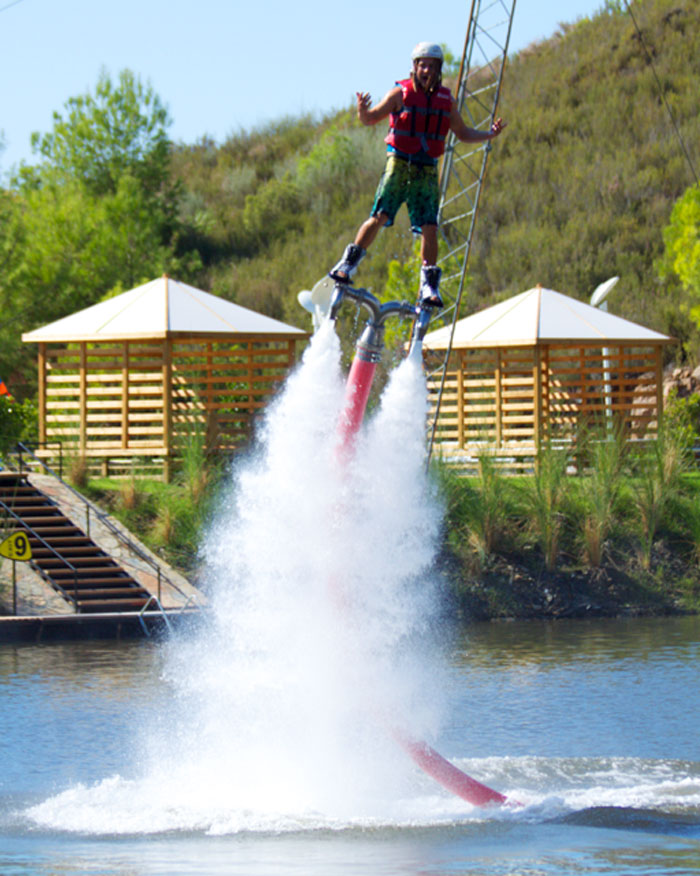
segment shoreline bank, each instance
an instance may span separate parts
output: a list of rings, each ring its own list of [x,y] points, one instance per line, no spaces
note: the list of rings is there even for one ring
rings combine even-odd
[[[633,557],[617,556],[595,569],[585,569],[564,563],[549,571],[533,558],[516,555],[493,555],[479,563],[479,568],[465,568],[464,561],[449,554],[441,556],[442,571],[449,584],[451,607],[463,621],[500,621],[507,620],[642,616],[676,616],[700,613],[700,576],[697,568],[670,553],[663,544],[654,551],[658,555],[648,569],[643,569]]]

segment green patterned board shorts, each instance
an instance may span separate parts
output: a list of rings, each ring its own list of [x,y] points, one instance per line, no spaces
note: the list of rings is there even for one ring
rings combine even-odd
[[[397,212],[403,202],[407,205],[412,230],[419,233],[423,225],[436,225],[439,205],[439,191],[437,166],[414,163],[389,155],[384,171],[378,185],[371,213],[372,217],[384,212],[388,217],[386,226],[392,225]]]

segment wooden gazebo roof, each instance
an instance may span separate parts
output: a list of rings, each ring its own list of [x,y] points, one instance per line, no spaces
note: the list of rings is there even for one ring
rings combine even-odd
[[[302,330],[253,311],[164,275],[159,278],[22,335],[22,340],[28,343],[90,341],[94,342],[191,337],[215,339],[224,336],[240,335],[248,338],[261,337],[282,340],[304,339],[308,334]]]
[[[564,343],[575,345],[607,346],[621,344],[653,345],[671,343],[672,338],[553,290],[537,286],[505,301],[480,311],[457,322],[452,345],[454,349],[500,347],[524,347],[550,343]],[[423,348],[440,350],[448,347],[451,328],[448,326],[426,334]]]

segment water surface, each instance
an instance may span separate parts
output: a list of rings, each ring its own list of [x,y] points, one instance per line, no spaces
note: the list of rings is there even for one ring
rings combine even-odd
[[[510,623],[472,626],[456,644],[447,676],[449,716],[435,744],[461,767],[523,805],[484,812],[455,799],[417,773],[397,798],[376,798],[373,806],[343,813],[286,809],[278,800],[259,800],[246,810],[240,788],[218,786],[209,771],[204,788],[192,772],[178,774],[190,787],[171,787],[171,774],[153,772],[153,736],[170,710],[177,686],[163,675],[167,648],[152,642],[15,645],[0,648],[0,764],[0,871],[4,874],[260,874],[584,874],[686,874],[700,872],[700,765],[696,719],[700,705],[697,669],[700,652],[700,618]],[[169,770],[167,734],[156,739]]]

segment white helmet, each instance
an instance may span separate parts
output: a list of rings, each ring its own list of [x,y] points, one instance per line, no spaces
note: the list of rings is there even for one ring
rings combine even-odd
[[[439,45],[426,42],[419,42],[412,51],[411,60],[414,61],[421,58],[433,58],[437,59],[442,63],[444,59],[443,51]]]

